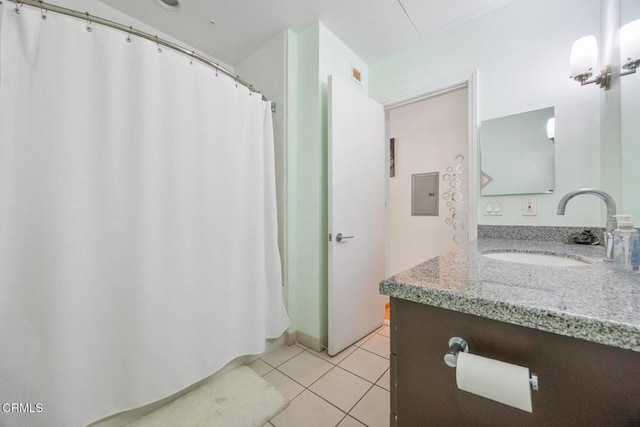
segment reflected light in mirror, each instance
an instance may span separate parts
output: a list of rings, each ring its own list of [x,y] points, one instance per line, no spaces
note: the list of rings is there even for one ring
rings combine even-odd
[[[553,142],[555,142],[555,118],[553,117],[547,121],[546,130],[547,128],[547,137]]]
[[[571,77],[577,80],[587,79],[592,75],[597,63],[597,41],[595,35],[588,35],[590,36],[583,37],[575,41],[572,46],[570,58]]]
[[[640,19],[629,22],[620,29],[621,64],[627,69],[631,68],[637,67],[640,60]]]

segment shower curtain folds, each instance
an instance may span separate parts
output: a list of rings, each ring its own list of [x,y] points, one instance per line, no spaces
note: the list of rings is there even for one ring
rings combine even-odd
[[[262,353],[266,339],[280,336],[290,324],[283,305],[277,232],[272,120],[269,104],[229,78],[170,50],[159,52],[153,43],[136,39],[128,44],[120,31],[98,26],[87,32],[85,22],[58,14],[42,21],[39,10],[25,7],[16,15],[10,2],[0,5],[0,403],[18,403],[17,410],[0,411],[0,426],[83,426],[101,418],[164,398],[210,375],[240,355]]]

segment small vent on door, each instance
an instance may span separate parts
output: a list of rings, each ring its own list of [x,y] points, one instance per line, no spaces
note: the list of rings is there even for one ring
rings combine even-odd
[[[431,172],[433,173],[412,174],[412,197],[411,216],[438,216],[439,200],[439,172]]]

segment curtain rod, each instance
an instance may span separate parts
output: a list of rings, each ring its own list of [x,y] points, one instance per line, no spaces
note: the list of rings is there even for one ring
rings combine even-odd
[[[120,30],[128,34],[140,37],[177,51],[191,58],[199,61],[225,74],[255,93],[261,93],[249,83],[241,79],[240,76],[201,55],[195,53],[195,50],[190,50],[184,47],[159,37],[113,21],[107,19],[92,15],[87,12],[82,12],[47,3],[39,0],[8,0],[16,3],[16,11],[24,4],[45,10],[82,19],[90,23],[94,23],[99,24]],[[275,103],[272,103],[272,111],[275,111]],[[263,95],[261,96],[264,101],[269,100]],[[4,0],[0,0],[1,5]]]

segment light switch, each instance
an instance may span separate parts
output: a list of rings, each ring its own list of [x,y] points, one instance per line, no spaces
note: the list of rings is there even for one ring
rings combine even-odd
[[[493,210],[493,206],[492,201],[487,201],[485,207],[484,214],[485,216],[490,215],[491,215]]]
[[[502,216],[502,201],[500,200],[495,200],[493,203],[493,215],[498,216]]]
[[[485,204],[484,215],[487,216],[502,216],[502,201],[500,200],[488,200]]]

